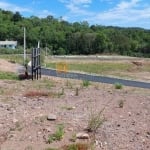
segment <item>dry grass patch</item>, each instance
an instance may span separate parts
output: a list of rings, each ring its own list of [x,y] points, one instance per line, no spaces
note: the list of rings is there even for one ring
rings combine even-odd
[[[106,120],[102,113],[103,113],[104,109],[101,110],[97,112],[93,111],[91,111],[91,115],[90,113],[87,127],[87,131],[90,132],[96,133],[97,131]]]
[[[75,143],[77,144],[66,145],[62,147],[62,150],[92,150],[91,146],[89,145],[91,144],[85,143]]]
[[[43,91],[29,91],[25,93],[24,96],[27,97],[45,97],[54,96],[54,94],[49,92]]]

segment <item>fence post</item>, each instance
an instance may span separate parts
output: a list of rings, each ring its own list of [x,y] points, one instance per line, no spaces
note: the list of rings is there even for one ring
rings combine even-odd
[[[32,80],[35,79],[39,80],[37,79],[40,77],[41,79],[41,72],[40,57],[40,48],[34,48],[32,49],[32,53],[31,58],[32,56],[31,60],[32,68],[31,67],[32,71]]]

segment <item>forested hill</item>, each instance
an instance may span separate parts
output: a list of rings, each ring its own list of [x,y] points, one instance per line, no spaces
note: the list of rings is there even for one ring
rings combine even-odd
[[[21,16],[19,12],[14,13],[9,11],[5,11],[0,9],[0,40],[18,40],[19,45],[23,45],[23,27],[26,27],[26,33],[27,47],[29,48],[33,47],[37,45],[37,41],[40,40],[43,48],[47,47],[49,51],[47,52],[54,54],[100,54],[104,53],[113,54],[113,53],[117,54],[135,56],[141,56],[150,57],[150,30],[139,28],[128,28],[114,27],[110,26],[108,27],[100,25],[89,25],[87,21],[80,22],[70,23],[61,19],[57,19],[52,16],[48,16],[45,18],[40,18],[33,16],[29,18],[25,18]]]

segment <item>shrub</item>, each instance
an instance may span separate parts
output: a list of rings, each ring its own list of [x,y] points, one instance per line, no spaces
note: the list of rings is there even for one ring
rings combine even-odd
[[[94,112],[92,111],[89,117],[87,129],[89,132],[94,132],[94,133],[98,130],[105,120],[106,119],[102,116],[102,112],[105,110],[103,108],[102,110],[98,112]]]
[[[115,89],[122,89],[123,87],[124,86],[120,83],[115,83]]]
[[[90,81],[86,80],[83,80],[83,84],[82,82],[83,87],[88,87],[90,85]]]
[[[48,142],[49,144],[53,142],[54,141],[59,141],[63,138],[64,132],[64,126],[61,124],[57,126],[57,129],[55,133],[51,135],[49,135],[48,140]]]

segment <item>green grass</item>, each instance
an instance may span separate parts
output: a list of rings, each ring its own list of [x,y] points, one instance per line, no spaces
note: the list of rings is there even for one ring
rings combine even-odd
[[[90,85],[90,81],[86,80],[83,80],[82,85],[84,87],[88,87]]]
[[[131,64],[119,63],[105,62],[89,63],[81,63],[77,62],[79,63],[69,63],[68,66],[68,71],[79,71],[83,72],[92,73],[101,74],[113,71],[126,71],[131,68],[132,65]],[[56,68],[56,63],[48,63],[45,65],[49,68],[57,69]]]
[[[6,55],[0,55],[0,58],[3,59],[7,60],[8,61],[17,63],[22,64],[23,64],[24,59],[23,61],[23,55],[11,54],[12,55],[8,54]]]
[[[0,72],[0,79],[3,80],[7,79],[8,80],[18,80],[19,79],[17,75],[15,73],[7,72]]]
[[[56,63],[46,63],[46,67],[49,68],[57,69],[56,68]]]
[[[124,86],[120,83],[116,83],[114,85],[116,90],[117,89],[122,89],[123,87]]]
[[[49,144],[53,142],[54,141],[59,141],[63,138],[64,132],[64,127],[61,123],[60,125],[58,125],[55,133],[51,135],[49,135],[48,140],[48,142]]]

